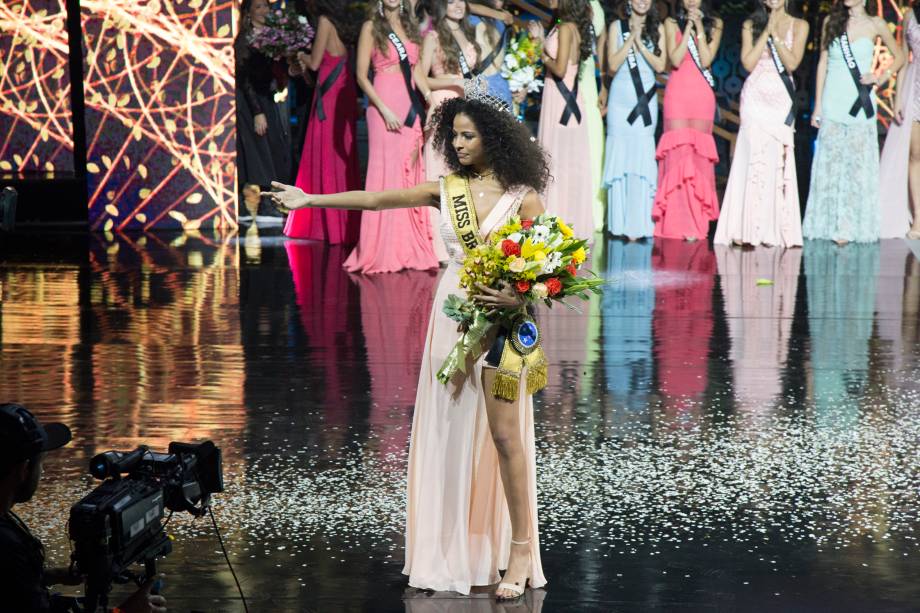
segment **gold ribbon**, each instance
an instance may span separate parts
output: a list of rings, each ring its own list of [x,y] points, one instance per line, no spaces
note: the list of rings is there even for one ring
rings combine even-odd
[[[491,391],[494,397],[511,402],[517,401],[521,375],[524,368],[527,367],[527,394],[533,394],[547,386],[547,362],[542,348],[539,330],[535,321],[525,314],[521,314],[513,321],[506,337],[500,362]],[[528,326],[527,336],[535,338],[532,344],[522,343],[522,330]]]
[[[446,208],[456,234],[467,254],[484,242],[480,234],[477,216],[468,179],[455,174],[444,177],[445,201]]]

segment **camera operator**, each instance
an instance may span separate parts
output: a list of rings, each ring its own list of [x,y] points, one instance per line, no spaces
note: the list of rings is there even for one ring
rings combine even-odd
[[[24,407],[14,404],[0,404],[0,553],[0,609],[20,613],[80,611],[76,599],[49,593],[48,585],[79,585],[83,579],[72,574],[68,568],[46,569],[44,547],[12,509],[15,504],[28,502],[36,492],[43,472],[43,462],[46,452],[62,447],[71,441],[71,434],[67,426],[57,423],[43,425]],[[123,613],[166,613],[166,601],[162,596],[149,594],[156,578],[152,578],[117,608]]]

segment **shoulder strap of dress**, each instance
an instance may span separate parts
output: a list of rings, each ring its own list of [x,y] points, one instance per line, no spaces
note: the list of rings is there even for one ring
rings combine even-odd
[[[505,192],[501,197],[487,217],[480,225],[481,235],[486,238],[501,225],[505,224],[510,217],[518,213],[522,200],[528,191],[519,187],[514,187]]]

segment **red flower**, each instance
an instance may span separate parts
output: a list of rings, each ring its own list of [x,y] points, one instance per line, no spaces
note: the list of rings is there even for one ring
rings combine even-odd
[[[573,276],[577,276],[577,270],[576,266],[572,263],[570,263],[570,264],[566,266],[566,270]]]
[[[548,296],[554,296],[558,294],[563,288],[561,281],[557,277],[553,277],[544,281],[548,291]]]
[[[526,280],[520,280],[515,283],[515,289],[520,293],[526,293],[530,289],[531,285],[530,281]]]
[[[534,224],[533,220],[526,219],[522,219],[521,221],[521,225],[524,230],[530,229]]]
[[[502,241],[501,246],[503,252],[506,257],[515,256],[520,256],[521,252],[520,245],[514,241],[506,239]]]

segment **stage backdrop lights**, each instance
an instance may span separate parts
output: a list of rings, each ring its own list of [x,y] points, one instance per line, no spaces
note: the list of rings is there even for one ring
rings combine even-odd
[[[70,97],[69,55],[65,4],[65,0],[1,0],[0,5],[0,173],[60,172],[74,172],[72,121]]]
[[[84,48],[84,79],[88,156],[89,221],[92,229],[118,230],[181,227],[192,231],[203,224],[232,229],[237,225],[233,32],[236,10],[232,0],[80,0]]]

